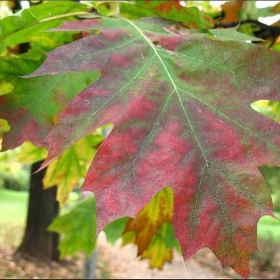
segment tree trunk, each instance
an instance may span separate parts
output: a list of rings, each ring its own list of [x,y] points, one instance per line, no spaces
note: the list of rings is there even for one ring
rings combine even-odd
[[[44,261],[59,260],[59,253],[58,248],[59,238],[59,234],[57,233],[47,231],[47,228],[54,218],[58,214],[59,208],[58,202],[56,200],[56,186],[43,191],[42,180],[45,173],[45,169],[37,173],[33,174],[34,172],[38,170],[42,162],[38,162],[32,165],[30,185],[28,211],[26,228],[23,240],[15,254],[19,254],[23,257]]]

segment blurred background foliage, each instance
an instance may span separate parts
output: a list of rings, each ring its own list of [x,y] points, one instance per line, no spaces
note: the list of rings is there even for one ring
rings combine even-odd
[[[0,188],[4,188],[19,191],[26,191],[29,189],[30,173],[30,164],[18,162],[18,156],[20,152],[21,146],[19,148],[0,153]]]

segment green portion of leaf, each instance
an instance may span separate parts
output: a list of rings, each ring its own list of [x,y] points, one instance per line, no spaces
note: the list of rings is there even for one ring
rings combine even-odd
[[[179,241],[175,238],[174,233],[174,228],[172,224],[168,222],[165,222],[162,226],[166,227],[165,228],[163,231],[161,227],[158,231],[158,235],[161,235],[164,240],[165,244],[167,248],[175,248],[182,256],[182,253]]]
[[[90,196],[79,203],[68,213],[58,217],[54,220],[48,228],[49,231],[57,232],[63,234],[63,238],[59,245],[59,249],[61,253],[60,259],[67,257],[65,256],[70,256],[81,250],[87,253],[89,257],[96,247],[96,239],[95,235],[96,231],[96,219],[95,221],[96,211],[95,200],[93,196]]]
[[[209,30],[208,31],[208,35],[209,34],[214,38],[220,40],[227,40],[244,42],[251,41],[263,41],[262,39],[251,36],[240,32],[238,32],[232,29],[211,29]]]
[[[136,5],[134,5],[134,3],[127,4],[129,3],[120,3],[120,11],[122,16],[129,19],[137,19],[145,17],[150,17],[155,16],[155,13],[153,11],[146,9],[142,6],[140,7]]]
[[[36,69],[45,61],[46,55],[40,51],[36,50],[30,50],[29,52],[15,57],[0,56],[0,83],[2,87],[6,83],[10,83],[13,87],[13,91],[16,91],[17,85],[21,79],[17,76],[24,75],[30,73]]]
[[[258,19],[256,15],[258,8],[256,6],[256,1],[243,1],[242,8],[239,10],[238,15],[238,16],[240,20],[247,19]]]
[[[258,41],[260,42],[264,40],[236,31],[237,28],[228,28],[226,29],[211,29],[207,30],[203,29],[199,30],[190,30],[189,33],[194,34],[206,34],[208,38],[216,40],[229,41],[235,41],[251,43],[251,41]],[[183,33],[181,32],[187,32],[182,29],[181,30],[177,32]]]
[[[2,137],[2,134],[8,132],[10,130],[10,126],[6,120],[2,119],[0,119],[0,134]]]
[[[11,46],[25,42],[32,41],[33,36],[45,30],[58,26],[64,20],[77,20],[74,15],[85,14],[88,6],[70,1],[56,1],[54,2],[48,2],[43,5],[37,5],[27,9],[25,9],[14,15],[5,18],[0,21],[0,42],[2,42],[0,46],[0,53],[4,51],[5,46]],[[49,36],[56,45],[56,47],[72,40],[71,35],[72,33],[61,33],[59,34],[45,34],[45,36]],[[44,44],[40,45],[44,47]]]
[[[121,218],[112,222],[105,227],[103,231],[105,232],[108,243],[109,241],[113,246],[117,240],[122,237],[123,232],[129,219],[128,217],[123,217],[125,218]]]

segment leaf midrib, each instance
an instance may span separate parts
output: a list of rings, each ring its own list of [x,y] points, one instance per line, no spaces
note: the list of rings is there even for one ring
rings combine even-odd
[[[206,165],[208,164],[208,161],[201,145],[197,137],[194,129],[186,111],[178,91],[178,89],[167,68],[163,61],[158,53],[158,52],[154,46],[141,30],[131,21],[124,19],[126,21],[134,27],[141,35],[153,50],[156,56],[160,62],[168,76],[173,86],[178,98],[182,109],[185,115],[190,127],[196,141],[203,155]]]
[[[230,238],[231,241],[234,245],[234,240],[232,239],[232,235],[229,233],[232,233],[232,229],[226,215],[224,211],[224,206],[221,200],[217,189],[213,181],[212,180],[211,172],[211,168],[209,164],[209,161],[206,156],[198,138],[196,134],[196,132],[191,122],[186,110],[184,106],[177,87],[170,74],[168,70],[160,56],[154,46],[141,30],[131,21],[124,19],[126,21],[130,24],[137,30],[150,46],[153,50],[158,59],[166,72],[174,88],[174,90],[170,96],[171,97],[172,96],[174,91],[176,92],[179,101],[183,112],[185,116],[190,127],[191,131],[204,158],[205,164],[204,168],[206,167],[209,173],[211,178],[212,188],[213,189],[218,203],[222,213],[222,215],[226,225],[226,229]],[[169,97],[164,107],[166,107],[167,103],[170,98]],[[237,254],[236,250],[234,254]],[[139,151],[138,156],[140,153]]]

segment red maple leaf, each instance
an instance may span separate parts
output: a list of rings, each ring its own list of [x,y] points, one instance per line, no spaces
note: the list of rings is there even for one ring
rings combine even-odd
[[[97,204],[97,220],[98,232],[110,222],[124,216],[134,217],[159,190],[167,186],[172,188],[174,196],[174,206],[173,221],[176,238],[179,240],[185,260],[204,246],[210,248],[220,260],[223,267],[231,267],[243,277],[249,277],[249,255],[257,249],[256,240],[257,221],[264,215],[273,215],[271,197],[257,166],[264,164],[279,164],[280,126],[275,122],[262,116],[250,108],[251,103],[260,99],[279,100],[280,55],[270,51],[261,46],[231,41],[210,40],[203,34],[190,34],[172,29],[173,22],[155,18],[132,21],[121,19],[102,18],[66,24],[55,30],[100,30],[99,35],[92,35],[61,47],[49,53],[46,62],[29,77],[70,72],[95,70],[101,72],[101,77],[75,97],[61,114],[54,128],[46,139],[49,144],[49,155],[42,168],[48,164],[74,143],[97,128],[108,123],[114,124],[114,129],[100,147],[94,160],[90,167],[82,190],[89,190],[95,193]]]

